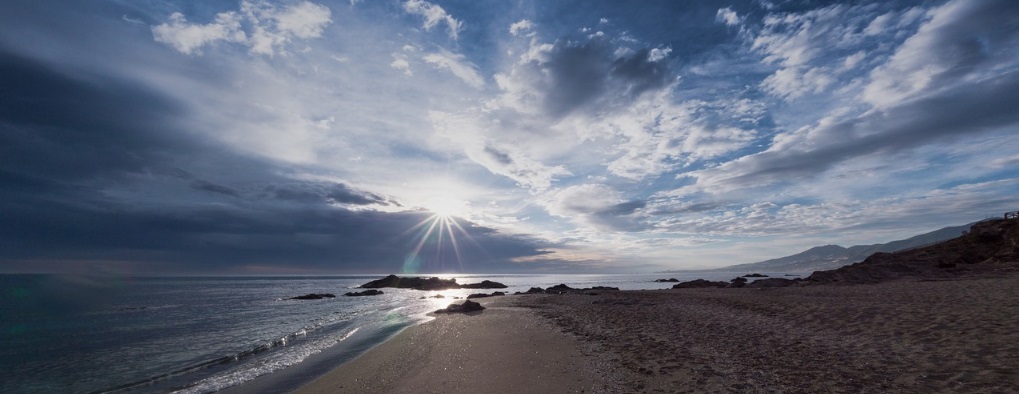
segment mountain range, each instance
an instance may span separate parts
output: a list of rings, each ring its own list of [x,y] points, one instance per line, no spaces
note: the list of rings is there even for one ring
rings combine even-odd
[[[835,269],[847,265],[862,261],[871,255],[878,252],[895,252],[929,245],[957,238],[969,229],[973,223],[961,226],[948,227],[927,233],[904,239],[881,244],[863,245],[858,245],[847,248],[837,245],[827,245],[814,247],[800,253],[784,257],[757,262],[730,266],[706,271],[743,272],[771,272],[808,273],[816,271]]]

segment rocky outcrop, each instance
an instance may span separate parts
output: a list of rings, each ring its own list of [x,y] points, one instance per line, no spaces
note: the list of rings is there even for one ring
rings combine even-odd
[[[677,284],[672,287],[674,289],[697,288],[721,288],[728,287],[729,283],[724,282],[720,281],[710,281],[703,279],[696,279],[691,281],[683,282]]]
[[[679,282],[679,280],[675,278],[670,278],[668,279],[657,279],[653,282],[658,282],[662,283],[669,282]]]
[[[761,279],[749,283],[745,287],[754,288],[761,288],[784,287],[791,286],[799,283],[799,279],[771,278]]]
[[[406,288],[418,290],[426,290],[431,291],[438,290],[459,289],[463,288],[470,289],[487,289],[506,288],[506,285],[496,282],[485,280],[479,283],[462,285],[457,283],[455,279],[443,279],[436,277],[427,278],[419,277],[400,277],[393,274],[381,279],[371,281],[358,287],[362,288]]]
[[[579,294],[591,294],[592,291],[617,291],[620,289],[616,287],[600,286],[595,286],[588,288],[573,288],[564,284],[560,284],[544,289],[537,287],[532,287],[526,293],[517,292],[514,294],[564,294],[568,293]]]
[[[844,284],[874,283],[903,278],[950,278],[972,276],[994,276],[1019,271],[1019,219],[996,219],[979,222],[973,225],[968,232],[957,238],[925,247],[893,253],[875,253],[861,262],[832,270],[814,272],[804,280],[813,284],[831,283]]]
[[[473,301],[467,300],[460,304],[451,304],[446,308],[440,309],[435,311],[435,313],[464,313],[480,311],[485,309],[487,309],[480,304]]]
[[[490,294],[483,293],[479,293],[471,294],[466,297],[467,299],[480,298],[490,297],[497,296],[502,296],[506,294],[507,293],[497,291]]]
[[[371,290],[367,290],[359,292],[350,292],[343,294],[346,296],[350,296],[354,297],[361,296],[372,296],[381,295],[385,293],[383,292],[378,290],[372,289]]]
[[[337,297],[333,294],[329,293],[311,293],[309,294],[303,295],[290,298],[288,299],[301,300],[316,300],[326,298],[332,298]]]
[[[770,276],[762,274],[758,273],[752,273],[742,276],[745,278],[767,278]]]
[[[487,280],[483,280],[483,281],[479,283],[469,284],[464,284],[460,286],[460,288],[467,289],[492,289],[507,288],[507,286],[501,283]]]

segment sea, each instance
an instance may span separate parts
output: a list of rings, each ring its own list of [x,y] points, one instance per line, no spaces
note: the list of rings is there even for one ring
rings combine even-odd
[[[410,326],[431,320],[427,314],[455,302],[455,298],[492,290],[468,290],[425,291],[385,288],[379,296],[347,297],[342,293],[358,291],[357,286],[384,276],[155,277],[37,275],[0,275],[0,393],[205,393],[235,390],[241,383],[247,392],[283,393],[291,391],[381,343]],[[491,280],[508,285],[507,293],[562,284],[577,288],[609,286],[627,290],[669,289],[673,284],[654,282],[660,278],[728,280],[732,273],[670,273],[629,275],[441,275],[463,284]],[[333,293],[337,297],[314,300],[296,300],[290,298],[311,293]],[[440,293],[445,298],[431,298]]]

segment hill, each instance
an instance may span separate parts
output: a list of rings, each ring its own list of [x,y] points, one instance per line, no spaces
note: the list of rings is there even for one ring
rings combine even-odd
[[[862,261],[872,254],[880,252],[895,252],[933,244],[955,238],[970,228],[972,224],[949,227],[901,240],[881,244],[863,245],[858,245],[847,248],[837,245],[827,245],[814,247],[800,253],[789,256],[752,263],[736,265],[712,270],[710,271],[741,272],[810,272],[833,269],[854,263]]]
[[[993,219],[979,222],[973,225],[967,233],[948,241],[929,246],[892,253],[877,252],[861,262],[832,270],[815,272],[805,280],[809,283],[873,283],[905,277],[935,278],[951,278],[971,276],[988,276],[1019,272],[1019,219]]]

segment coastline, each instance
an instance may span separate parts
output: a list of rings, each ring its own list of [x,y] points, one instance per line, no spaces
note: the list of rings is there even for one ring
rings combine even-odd
[[[1005,277],[926,281],[907,279],[875,284],[846,286],[830,285],[760,289],[691,289],[644,291],[604,291],[597,294],[527,295],[480,299],[488,309],[473,315],[445,315],[410,328],[303,387],[295,393],[526,392],[1000,392],[1019,391],[1019,299],[1019,275]]]
[[[618,392],[617,377],[609,362],[598,362],[598,356],[586,350],[587,346],[529,309],[516,306],[520,295],[478,299],[487,308],[479,313],[441,315],[430,321],[407,328],[396,336],[295,391],[299,394],[338,393],[475,393],[547,392],[566,393]]]

